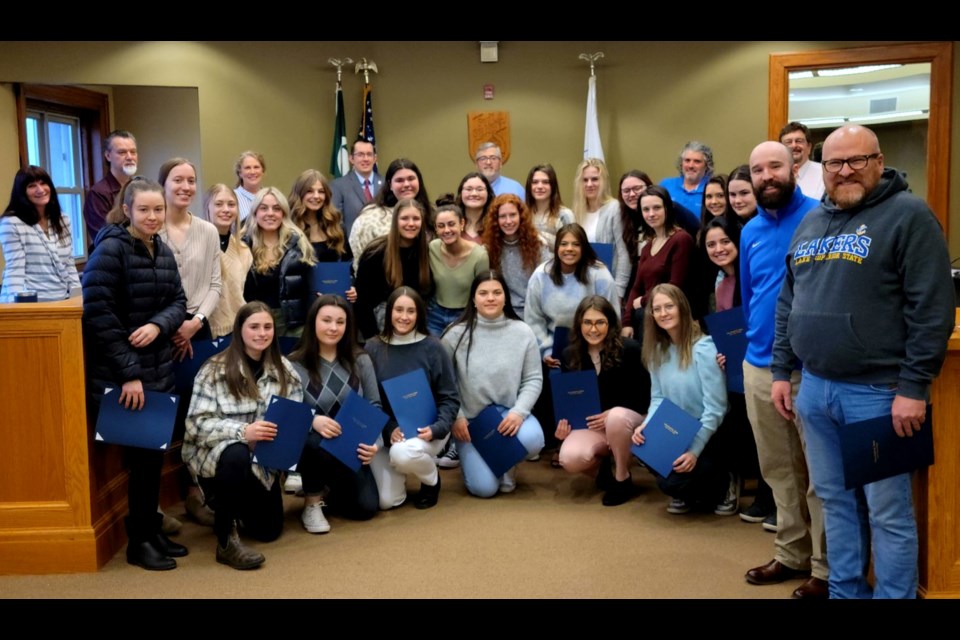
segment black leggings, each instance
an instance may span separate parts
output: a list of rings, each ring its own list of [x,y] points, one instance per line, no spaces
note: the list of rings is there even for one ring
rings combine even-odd
[[[301,473],[305,495],[317,495],[326,487],[330,489],[326,501],[331,510],[341,516],[355,520],[368,520],[377,513],[379,506],[379,494],[369,465],[362,465],[356,473],[322,447],[323,437],[315,431],[310,430],[297,470]]]
[[[279,537],[282,531],[284,515],[280,482],[275,478],[270,489],[266,489],[252,471],[251,452],[247,444],[238,442],[229,446],[222,452],[218,461],[215,478],[200,478],[200,484],[215,513],[214,531],[222,547],[231,533],[235,520],[242,520],[244,534],[263,542],[272,541]]]

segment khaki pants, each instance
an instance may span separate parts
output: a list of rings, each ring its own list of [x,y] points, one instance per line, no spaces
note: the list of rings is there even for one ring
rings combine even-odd
[[[761,474],[772,490],[778,513],[778,530],[775,541],[775,559],[790,568],[801,570],[810,569],[813,576],[825,580],[829,578],[821,500],[815,495],[809,479],[802,435],[802,424],[786,420],[778,413],[771,400],[772,373],[769,368],[758,368],[745,361],[743,365],[746,408],[757,445]],[[791,379],[793,404],[795,408],[801,374],[795,370]]]

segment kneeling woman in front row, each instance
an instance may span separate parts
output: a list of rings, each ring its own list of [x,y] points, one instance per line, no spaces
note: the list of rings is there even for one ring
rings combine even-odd
[[[237,313],[231,343],[224,352],[208,360],[197,375],[187,418],[183,452],[183,460],[198,477],[200,484],[215,512],[214,532],[217,538],[216,560],[237,569],[253,569],[264,563],[264,556],[240,542],[237,531],[237,520],[242,520],[244,534],[264,542],[275,540],[282,533],[283,509],[280,484],[277,473],[252,462],[251,456],[257,442],[273,440],[278,432],[276,424],[262,420],[271,396],[275,395],[298,401],[303,397],[299,378],[292,366],[280,353],[271,310],[265,303],[254,301],[244,305]]]
[[[700,421],[701,425],[689,448],[674,461],[672,471],[667,477],[656,476],[657,484],[672,499],[667,508],[668,513],[684,514],[694,507],[711,509],[718,515],[732,515],[737,511],[738,485],[719,459],[711,441],[727,411],[727,393],[723,374],[717,362],[717,351],[712,338],[701,334],[698,324],[693,321],[687,298],[678,287],[670,284],[658,284],[651,289],[645,310],[643,356],[651,377],[651,400],[647,419],[633,432],[632,441],[641,446],[644,442],[643,429],[665,397]],[[627,414],[624,418],[626,429],[639,424],[641,416]]]
[[[372,445],[360,444],[356,452],[361,467],[355,472],[322,446],[324,441],[342,435],[343,426],[336,418],[351,389],[375,406],[381,407],[379,390],[371,358],[356,344],[356,326],[352,309],[344,297],[327,294],[318,297],[308,311],[306,324],[299,345],[290,357],[303,385],[305,403],[317,410],[298,468],[302,476],[305,501],[301,522],[309,533],[326,533],[331,529],[322,509],[328,505],[341,516],[357,520],[371,519],[378,511],[378,491],[369,465],[379,448],[380,439]]]
[[[428,335],[425,304],[419,294],[410,287],[403,286],[392,292],[387,299],[383,333],[366,342],[365,348],[372,358],[386,413],[392,414],[389,401],[382,387],[384,381],[420,369],[425,372],[436,405],[437,417],[434,423],[419,427],[417,436],[407,439],[393,420],[384,429],[383,440],[388,449],[381,449],[370,463],[377,485],[381,510],[400,506],[407,498],[405,483],[407,474],[416,475],[422,486],[414,501],[415,508],[424,509],[437,505],[440,489],[440,480],[435,461],[447,440],[460,405],[455,372],[449,355],[438,339]]]
[[[495,405],[503,418],[497,430],[503,435],[517,438],[531,456],[538,455],[544,444],[543,433],[537,420],[530,414],[543,386],[538,343],[532,329],[519,319],[512,307],[506,282],[498,272],[488,270],[479,273],[472,283],[468,304],[460,319],[448,328],[442,339],[453,359],[457,374],[461,403],[460,413],[453,427],[453,434],[456,439],[466,488],[471,493],[480,497],[491,497],[498,492],[509,493],[515,489],[515,466],[498,478],[494,475],[471,442],[467,423],[489,405]]]
[[[563,442],[559,452],[560,465],[567,471],[596,477],[597,486],[605,491],[601,503],[606,506],[618,506],[633,496],[633,486],[630,473],[632,428],[645,416],[650,400],[650,377],[642,361],[641,345],[630,338],[622,337],[618,311],[604,296],[592,295],[583,299],[576,308],[569,344],[563,352],[563,371],[595,370],[597,377],[601,413],[588,417],[586,429],[572,430],[567,420],[561,419],[557,424],[556,437]],[[625,414],[638,418],[629,429],[624,427],[622,418]]]

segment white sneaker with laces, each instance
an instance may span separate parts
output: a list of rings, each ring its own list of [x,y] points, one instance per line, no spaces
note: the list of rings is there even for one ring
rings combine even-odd
[[[301,518],[303,526],[308,532],[316,534],[321,534],[329,532],[331,527],[321,508],[325,506],[325,502],[321,501],[313,504],[306,505],[302,513]]]

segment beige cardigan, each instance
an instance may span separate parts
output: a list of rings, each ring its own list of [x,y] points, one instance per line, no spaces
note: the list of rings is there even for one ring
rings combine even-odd
[[[222,284],[220,300],[213,314],[208,318],[213,338],[231,334],[235,318],[238,311],[245,303],[243,292],[245,281],[253,261],[252,253],[248,246],[232,234],[226,251],[221,253],[221,272]]]

